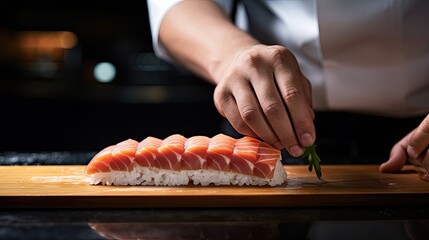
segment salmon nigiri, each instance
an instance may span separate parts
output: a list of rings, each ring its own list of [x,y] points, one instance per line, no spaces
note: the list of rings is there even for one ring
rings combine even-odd
[[[174,170],[178,171],[181,167],[181,157],[184,152],[184,146],[186,139],[185,137],[179,134],[174,134],[164,139],[158,149],[157,156],[154,162],[154,167],[161,169]]]
[[[206,136],[194,136],[187,138],[179,134],[174,134],[162,139],[150,136],[139,142],[131,138],[104,148],[93,157],[85,169],[90,184],[119,185],[163,185],[173,186],[186,185],[190,182],[204,186],[211,184],[220,185],[268,185],[273,186],[285,183],[287,174],[281,163],[281,152],[268,144],[255,138],[247,136],[237,139],[224,134],[218,134],[210,138]]]
[[[254,167],[258,157],[258,153],[260,141],[252,137],[245,136],[245,137],[238,139],[235,143],[234,149],[233,156],[231,160],[231,169],[232,171],[246,175],[252,175]]]
[[[253,172],[255,176],[268,179],[273,177],[276,164],[281,154],[280,150],[274,148],[264,142],[260,142],[257,160],[254,167]]]
[[[161,145],[162,144],[162,140],[158,138],[152,137],[147,137],[142,141],[138,144],[135,156],[135,163],[142,167],[152,167],[154,166],[154,162],[156,158],[158,153],[158,149]]]
[[[185,150],[181,158],[181,170],[192,170],[207,169],[206,153],[209,145],[210,138],[206,136],[195,136],[188,138],[185,142]]]
[[[206,155],[208,167],[210,169],[221,171],[230,171],[230,164],[235,145],[236,139],[224,134],[218,134],[210,139],[209,144]]]
[[[109,146],[105,148],[98,153],[93,157],[88,165],[85,170],[86,174],[92,174],[98,172],[123,171],[131,171],[133,167],[135,154],[137,147],[138,142],[132,139],[128,139],[113,145]]]

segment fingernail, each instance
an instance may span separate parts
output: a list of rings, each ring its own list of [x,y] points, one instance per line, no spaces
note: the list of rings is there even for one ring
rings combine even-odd
[[[311,134],[307,133],[303,133],[305,134],[302,134],[300,140],[302,145],[305,146],[311,146],[314,142],[314,140]]]
[[[275,148],[280,150],[284,148],[284,145],[279,141],[277,142],[273,145]]]
[[[293,146],[289,149],[292,156],[294,157],[298,157],[302,155],[303,154],[303,150],[300,146],[296,145],[294,146]]]

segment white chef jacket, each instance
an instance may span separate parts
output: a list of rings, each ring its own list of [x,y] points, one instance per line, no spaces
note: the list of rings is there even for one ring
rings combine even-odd
[[[312,83],[313,91],[313,105],[316,110],[350,111],[392,116],[415,116],[429,113],[429,1],[423,0],[356,0],[352,1],[334,0],[250,0],[238,6],[236,24],[251,34],[265,44],[280,44],[291,50],[297,58],[302,71]],[[158,39],[159,26],[166,12],[182,0],[148,0],[148,7],[154,50],[157,56],[167,61],[172,61]],[[215,0],[230,14],[232,7],[232,0]]]

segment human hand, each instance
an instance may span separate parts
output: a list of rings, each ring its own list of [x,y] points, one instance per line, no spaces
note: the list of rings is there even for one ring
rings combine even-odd
[[[429,114],[426,117],[418,127],[407,135],[396,144],[392,148],[389,160],[381,165],[379,170],[382,172],[392,172],[399,171],[403,167],[407,160],[414,165],[417,172],[422,180],[429,181]]]
[[[304,147],[311,146],[315,140],[314,114],[312,106],[311,84],[301,72],[295,57],[289,50],[281,46],[269,46],[260,44],[242,50],[234,55],[220,78],[214,93],[214,102],[220,114],[227,118],[233,127],[241,134],[258,137],[279,149],[286,148],[293,157],[300,157],[304,152]]]

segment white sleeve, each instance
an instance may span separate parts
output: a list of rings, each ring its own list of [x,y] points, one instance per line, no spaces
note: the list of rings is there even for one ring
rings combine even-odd
[[[169,62],[174,62],[168,54],[166,50],[159,41],[158,35],[160,26],[163,19],[168,10],[169,10],[177,4],[185,0],[147,0],[149,20],[150,24],[150,28],[152,37],[152,41],[154,52],[159,58],[165,60]],[[232,0],[211,0],[216,2],[230,15],[232,8]]]

